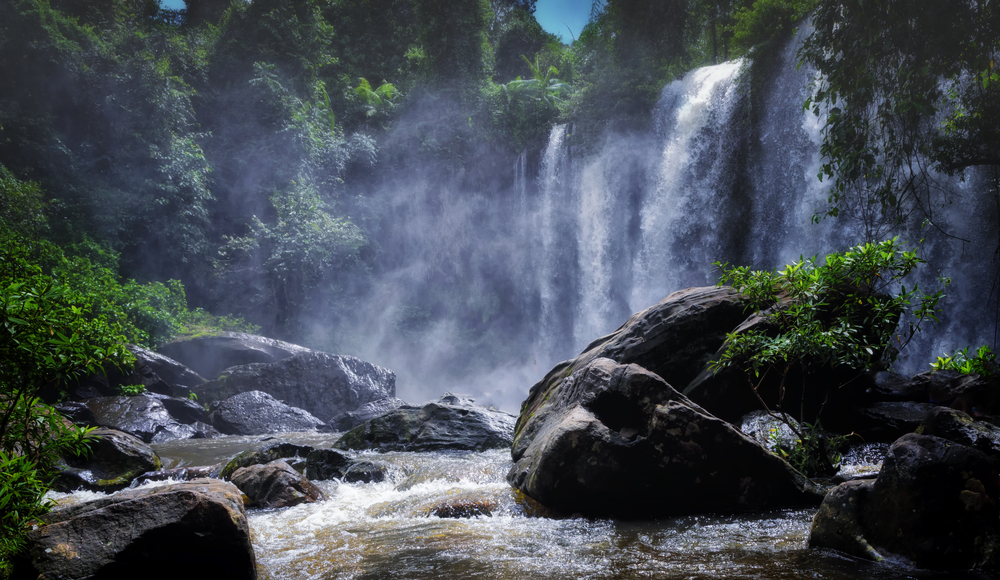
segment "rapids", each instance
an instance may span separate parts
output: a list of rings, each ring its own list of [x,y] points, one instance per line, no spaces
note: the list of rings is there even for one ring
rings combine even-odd
[[[368,459],[389,463],[390,479],[378,484],[315,482],[330,496],[327,501],[284,509],[247,509],[261,580],[406,579],[478,578],[487,579],[605,579],[626,580],[644,578],[710,579],[780,579],[821,578],[835,580],[863,577],[881,580],[945,576],[904,571],[890,563],[878,564],[853,560],[830,552],[806,548],[814,509],[783,510],[750,514],[697,515],[650,521],[555,517],[530,500],[517,495],[504,479],[511,462],[508,450],[475,453],[459,452],[366,454]],[[223,437],[218,439],[177,441],[154,446],[167,468],[225,461],[235,453],[261,445],[261,437]],[[284,433],[273,438],[304,445],[329,446],[338,434]],[[858,464],[845,469],[845,474],[876,470],[883,449],[863,449],[853,456]],[[87,501],[101,494],[80,492],[51,495],[61,502]],[[443,506],[473,517],[450,518]]]

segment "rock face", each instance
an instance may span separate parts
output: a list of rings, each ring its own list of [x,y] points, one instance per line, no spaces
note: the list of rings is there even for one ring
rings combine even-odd
[[[69,458],[55,483],[54,488],[58,491],[73,491],[81,488],[93,491],[113,492],[129,486],[133,480],[144,473],[160,469],[162,464],[159,458],[151,448],[136,437],[120,431],[109,429],[97,429],[92,434],[97,437],[97,441],[91,444],[92,454],[86,458]]]
[[[217,335],[196,337],[173,341],[160,347],[158,352],[184,364],[204,377],[213,378],[225,369],[229,367],[254,363],[273,363],[295,355],[312,351],[305,347],[261,336],[235,332],[224,332]]]
[[[382,416],[406,404],[403,400],[395,397],[386,397],[363,405],[352,411],[342,413],[330,419],[322,429],[326,432],[346,432],[369,420]]]
[[[196,390],[200,402],[212,402],[225,399],[240,393],[256,390],[265,392],[288,404],[305,410],[318,417],[331,417],[343,412],[351,411],[366,403],[395,395],[395,375],[391,371],[353,357],[316,352],[309,352],[295,355],[271,364],[256,363],[230,368],[216,379]]]
[[[636,365],[623,365],[601,357],[580,368],[545,393],[544,401],[521,415],[512,454],[515,463],[508,476],[509,483],[547,507],[563,512],[597,516],[652,517],[712,511],[734,511],[819,503],[820,497],[809,490],[807,480],[790,466],[727,423],[712,416],[672,388],[663,379]]]
[[[278,508],[294,506],[303,503],[311,503],[325,499],[325,494],[317,487],[282,460],[277,460],[270,463],[239,468],[232,476],[231,480],[242,492],[246,494],[257,507],[273,507]]]
[[[267,393],[260,391],[249,391],[229,398],[215,406],[210,416],[212,425],[221,432],[226,434],[253,435],[314,429],[324,423],[304,410],[284,404]]]
[[[879,553],[892,553],[909,560],[917,567],[942,570],[957,570],[975,568],[995,569],[1000,561],[1000,507],[1000,481],[990,457],[980,451],[933,436],[907,434],[892,445],[874,482],[848,482],[829,494],[814,519],[809,541],[811,546],[834,548],[859,556],[877,558]]]
[[[213,436],[212,432],[203,426],[185,424],[171,415],[160,396],[151,394],[146,395],[101,397],[87,399],[82,402],[92,411],[98,425],[115,429],[135,435],[147,443],[159,443],[173,440]],[[170,402],[171,406],[175,402],[178,406],[187,404],[182,400]]]
[[[334,444],[334,448],[359,450],[368,449],[410,451],[430,451],[447,449],[468,450],[482,450],[508,447],[512,441],[515,417],[507,413],[475,405],[473,400],[447,393],[438,400],[420,407],[404,405],[385,415],[368,421],[347,433]]]
[[[43,524],[29,532],[29,563],[15,573],[25,577],[72,579],[99,578],[164,578],[180,576],[208,578],[256,579],[256,565],[249,529],[239,490],[234,485],[216,480],[201,479],[193,481],[148,489],[126,490],[114,495],[56,510],[42,517]]]

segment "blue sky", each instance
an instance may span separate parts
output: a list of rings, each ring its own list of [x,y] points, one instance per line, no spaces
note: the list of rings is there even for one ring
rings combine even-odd
[[[535,16],[540,25],[547,31],[560,37],[564,43],[570,44],[579,35],[590,16],[592,0],[537,0]],[[184,0],[159,0],[162,6],[173,9],[184,9]]]
[[[592,0],[537,0],[535,15],[536,19],[543,29],[560,37],[564,43],[569,44],[578,36],[589,19],[591,10]]]

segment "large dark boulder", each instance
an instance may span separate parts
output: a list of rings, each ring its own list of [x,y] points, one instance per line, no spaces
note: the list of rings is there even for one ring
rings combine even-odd
[[[873,482],[849,482],[850,487],[829,494],[814,519],[809,541],[812,546],[833,548],[860,556],[876,557],[871,552],[896,555],[910,561],[915,567],[942,570],[960,570],[974,568],[996,569],[1000,558],[1000,479],[989,457],[981,451],[934,436],[909,434],[902,437],[891,446],[878,476]]]
[[[222,433],[240,435],[256,435],[294,431],[305,431],[321,426],[323,422],[304,410],[288,405],[261,391],[249,391],[229,398],[216,405],[210,415],[212,425]]]
[[[185,397],[191,392],[191,388],[205,383],[206,379],[194,371],[180,363],[166,356],[135,345],[129,345],[129,349],[136,358],[134,366],[130,373],[119,379],[114,377],[114,372],[108,376],[119,386],[124,385],[143,385],[149,393],[157,393],[174,397]]]
[[[636,365],[623,365],[601,357],[580,368],[549,389],[542,403],[522,411],[512,453],[514,463],[507,480],[515,487],[547,507],[563,512],[596,516],[657,517],[689,513],[760,509],[820,503],[820,496],[813,492],[806,478],[725,421],[713,417],[672,388],[662,378]]]
[[[93,414],[98,425],[130,433],[148,443],[160,443],[178,439],[199,438],[213,435],[202,426],[183,423],[171,415],[160,396],[152,394],[131,396],[96,397],[82,401]]]
[[[269,463],[239,468],[232,475],[231,482],[247,495],[256,507],[271,507],[276,508],[289,507],[305,503],[312,503],[326,499],[325,494],[310,481],[301,475],[281,459]]]
[[[331,418],[321,430],[327,432],[346,432],[369,420],[382,416],[406,404],[403,400],[395,397],[386,397],[363,405],[352,411],[348,411]]]
[[[158,352],[184,364],[202,376],[210,379],[218,376],[220,372],[229,367],[254,363],[271,363],[288,358],[296,354],[311,352],[308,348],[278,340],[251,334],[235,332],[224,332],[214,335],[192,337],[175,340],[159,347]]]
[[[319,417],[331,417],[346,411],[351,411],[366,403],[395,395],[395,375],[390,371],[354,357],[307,351],[270,364],[258,363],[229,368],[216,379],[198,388],[196,392],[200,403],[211,403],[250,391],[263,391],[288,404],[305,410]]]
[[[405,405],[380,417],[367,421],[344,435],[334,444],[334,448],[359,450],[372,449],[384,451],[429,451],[450,449],[475,451],[509,447],[512,441],[515,417],[505,412],[476,405],[473,400],[446,392],[439,400],[420,407]]]
[[[252,580],[256,578],[256,563],[249,528],[239,490],[234,485],[217,480],[202,479],[153,488],[129,489],[110,496],[57,509],[41,517],[41,524],[29,531],[28,561],[15,572],[16,577],[61,579],[136,578],[164,579],[181,577],[206,580],[219,578]]]
[[[158,470],[162,467],[161,460],[151,448],[139,439],[127,433],[110,429],[97,429],[91,434],[97,438],[90,445],[92,453],[85,457],[76,457],[64,458],[65,463],[53,486],[56,491],[69,491],[84,489],[95,491],[112,492],[128,487],[134,479],[147,472]]]

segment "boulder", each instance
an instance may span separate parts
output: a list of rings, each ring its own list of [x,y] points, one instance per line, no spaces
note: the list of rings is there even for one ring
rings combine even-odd
[[[229,367],[254,363],[273,363],[301,353],[311,352],[311,349],[282,341],[245,333],[233,332],[223,332],[215,335],[184,338],[172,341],[158,348],[159,353],[182,363],[204,377],[215,378],[225,369]]]
[[[922,424],[929,413],[938,406],[932,404],[909,401],[889,401],[870,404],[857,410],[857,419],[853,428],[867,441],[892,442],[904,435],[913,432]]]
[[[624,365],[600,357],[569,375],[545,393],[544,402],[522,413],[512,451],[514,465],[506,478],[512,485],[545,506],[566,513],[579,513],[590,516],[653,517],[716,511],[735,511],[818,504],[821,498],[804,476],[728,423],[714,417],[676,391],[660,377],[634,364]]]
[[[368,420],[380,417],[406,404],[403,400],[395,397],[386,397],[363,405],[352,411],[348,411],[331,418],[321,430],[325,432],[347,432]]]
[[[57,509],[41,517],[41,524],[28,531],[27,563],[21,564],[15,573],[16,577],[74,579],[105,578],[173,578],[179,575],[198,578],[256,579],[256,563],[249,528],[239,490],[234,485],[216,480],[200,479],[194,481],[157,487],[125,490],[114,495]]]
[[[380,483],[384,481],[388,478],[390,471],[390,467],[387,463],[379,461],[359,460],[351,463],[343,473],[342,480],[347,483]]]
[[[338,449],[374,449],[382,451],[431,451],[448,449],[477,451],[509,447],[512,441],[515,417],[505,412],[476,405],[473,400],[462,396],[447,393],[438,400],[420,407],[405,405],[380,417],[367,421],[344,435],[333,446]]]
[[[173,397],[157,393],[149,393],[148,396],[158,399],[173,419],[182,424],[209,423],[209,414],[204,408],[192,399],[185,397]]]
[[[129,486],[135,478],[147,472],[158,470],[162,467],[161,460],[151,448],[135,436],[117,430],[102,428],[91,432],[96,439],[90,446],[92,453],[86,457],[64,458],[65,463],[53,486],[56,491],[70,491],[81,489],[94,491],[113,492]]]
[[[255,435],[294,431],[303,431],[314,429],[324,423],[305,410],[290,406],[261,391],[249,391],[229,398],[215,405],[210,416],[212,425],[224,434],[247,435]]]
[[[216,379],[196,389],[199,402],[210,403],[249,391],[263,391],[280,400],[320,417],[332,417],[340,413],[354,410],[366,403],[395,395],[395,376],[391,371],[353,357],[311,351],[297,354],[271,364],[257,363],[229,368]]]
[[[95,397],[82,401],[92,412],[98,425],[115,429],[135,435],[147,443],[160,443],[180,439],[210,437],[218,434],[202,425],[185,424],[171,415],[164,403],[164,396],[155,394],[145,394],[132,396]],[[167,397],[167,403],[173,407],[184,404],[182,400],[171,400]],[[187,420],[191,418],[187,415],[181,414]]]
[[[145,382],[127,383],[131,384],[144,384],[151,390],[155,390],[156,385],[155,381],[161,381],[172,387],[169,392],[162,393],[167,395],[183,396],[187,394],[184,389],[204,384],[208,380],[190,368],[167,356],[135,345],[129,345],[128,349],[132,352],[136,359],[133,375],[145,378],[151,385]]]
[[[316,449],[309,452],[306,458],[305,475],[315,481],[335,479],[341,479],[348,468],[353,464],[354,460],[350,455],[335,449]]]
[[[538,383],[533,386],[521,409],[521,417],[529,416],[544,403],[546,394],[566,377],[598,358],[607,358],[622,364],[635,363],[658,375],[672,385],[687,385],[698,376],[723,344],[728,333],[746,319],[746,304],[739,293],[729,287],[713,287],[688,288],[672,293],[654,306],[635,314],[616,331],[591,343],[576,359],[561,363],[555,367]],[[734,417],[735,421],[746,412],[758,407],[752,407]]]
[[[917,430],[920,434],[937,436],[981,451],[996,462],[1000,463],[1000,427],[983,421],[977,421],[971,416],[956,409],[938,406],[933,408],[926,416],[924,422]]]
[[[297,472],[281,459],[262,465],[254,465],[240,468],[233,473],[231,480],[240,490],[248,496],[255,506],[276,508],[289,507],[304,503],[311,503],[325,499],[325,494],[311,482]]]
[[[66,401],[53,406],[58,411],[70,421],[75,424],[83,426],[94,427],[98,426],[97,418],[85,403],[78,401]]]
[[[219,473],[219,477],[228,480],[237,469],[253,465],[266,464],[279,459],[304,458],[311,456],[314,451],[313,447],[284,442],[280,442],[267,445],[258,449],[244,451],[239,453],[226,463]],[[314,479],[325,479],[309,475]]]
[[[996,569],[1000,555],[1000,479],[989,457],[980,451],[934,436],[909,434],[902,437],[891,446],[878,476],[873,482],[850,482],[843,484],[828,495],[814,519],[809,542],[811,546],[832,548],[871,558],[878,554],[893,554],[920,568],[940,570],[961,570],[973,568]]]

